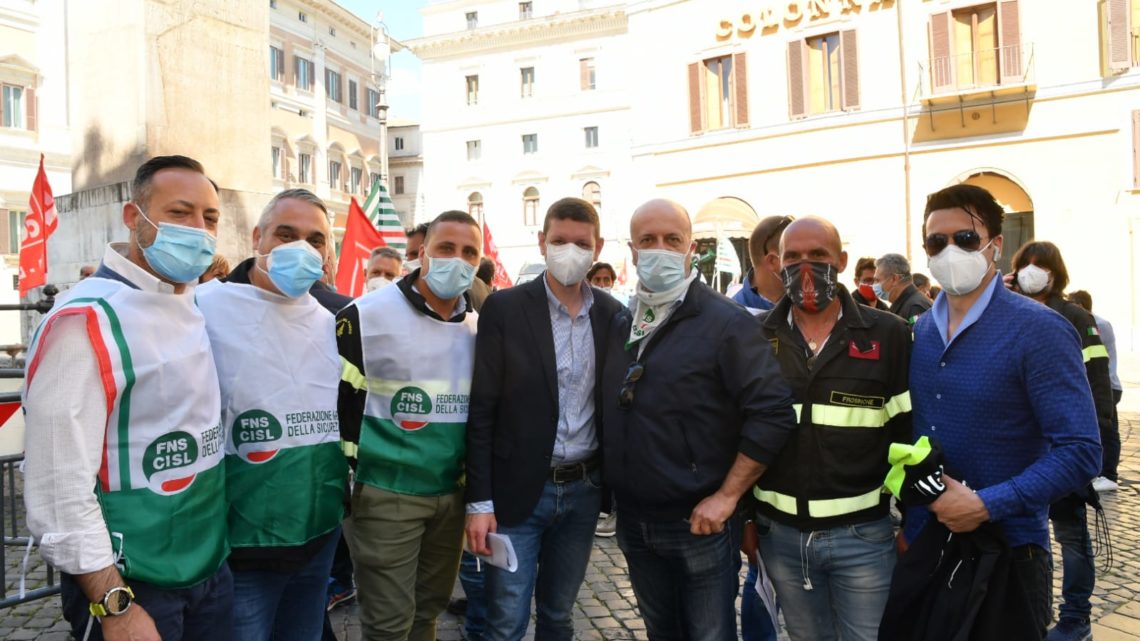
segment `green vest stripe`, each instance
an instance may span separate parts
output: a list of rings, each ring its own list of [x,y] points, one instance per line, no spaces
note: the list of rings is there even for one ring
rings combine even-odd
[[[125,383],[120,396],[117,429],[118,434],[119,466],[120,483],[123,490],[131,489],[129,445],[129,430],[131,393],[136,379],[131,356],[123,334],[121,324],[117,315],[111,307],[102,299],[95,300],[105,312],[111,327],[114,341],[119,350],[121,363],[124,375]]]

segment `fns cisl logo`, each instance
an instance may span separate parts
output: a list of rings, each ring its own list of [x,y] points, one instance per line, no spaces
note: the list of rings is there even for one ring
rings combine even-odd
[[[399,389],[393,396],[390,407],[391,414],[394,421],[403,429],[411,431],[417,430],[425,426],[428,422],[425,418],[431,413],[432,407],[430,397],[424,390],[411,386]]]
[[[265,411],[255,409],[244,412],[235,418],[231,431],[234,448],[240,458],[250,463],[259,464],[270,460],[278,453],[277,441],[283,437],[282,427],[275,417]]]
[[[183,491],[193,483],[196,474],[185,469],[193,465],[198,459],[198,445],[194,436],[181,430],[160,436],[147,447],[143,461],[143,470],[151,489],[161,494],[176,494]]]

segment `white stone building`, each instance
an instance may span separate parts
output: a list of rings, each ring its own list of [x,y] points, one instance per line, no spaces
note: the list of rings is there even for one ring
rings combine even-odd
[[[624,3],[598,0],[561,0],[540,2],[447,0],[423,8],[424,37],[405,43],[423,62],[422,134],[425,165],[421,189],[428,214],[450,209],[466,209],[489,225],[508,273],[514,280],[524,263],[541,260],[536,240],[547,208],[556,200],[568,196],[584,197],[598,205],[607,246],[602,260],[620,261],[628,253],[624,248],[628,219],[635,195],[626,189],[631,179],[628,42]]]

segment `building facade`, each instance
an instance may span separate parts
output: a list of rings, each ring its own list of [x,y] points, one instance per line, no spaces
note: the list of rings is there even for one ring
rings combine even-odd
[[[49,182],[57,194],[71,191],[71,165],[66,57],[62,3],[25,0],[0,0],[0,257],[0,304],[18,303],[18,256],[24,216],[28,210],[30,193],[42,152]],[[20,340],[20,319],[15,313],[0,314],[0,345],[18,344]]]
[[[385,174],[381,121],[387,117],[382,90],[387,58],[385,38],[372,26],[330,0],[275,0],[270,2],[268,62],[273,183],[275,190],[297,187],[308,188],[325,200],[336,217],[335,227],[343,234],[343,221],[353,195],[361,204],[373,183]]]
[[[387,159],[390,177],[387,184],[394,208],[407,229],[423,222],[429,222],[432,217],[431,213],[425,208],[424,194],[420,191],[423,169],[422,138],[419,125],[413,122],[394,119],[389,121],[387,129],[388,149]]]
[[[1062,0],[650,0],[601,4],[586,2],[487,2],[448,0],[423,9],[426,36],[410,46],[424,61],[424,187],[431,212],[464,203],[487,217],[512,270],[537,256],[533,238],[546,206],[557,197],[580,194],[595,175],[601,188],[607,259],[632,270],[625,245],[630,213],[638,203],[656,195],[676,199],[691,210],[697,239],[710,250],[718,234],[732,238],[746,266],[745,239],[757,220],[770,215],[822,215],[837,223],[851,258],[897,252],[909,256],[916,272],[928,272],[922,245],[922,215],[927,194],[966,181],[989,188],[1005,208],[1003,270],[1020,244],[1033,238],[1058,243],[1069,267],[1073,287],[1092,292],[1098,312],[1117,325],[1122,350],[1140,349],[1140,141],[1140,0],[1069,2]],[[573,68],[595,47],[596,92],[573,91]],[[598,151],[591,156],[578,139],[593,122],[600,122]],[[605,36],[579,35],[606,23]],[[539,196],[532,214],[527,193]]]
[[[922,245],[922,215],[927,195],[953,183],[968,182],[987,187],[1005,208],[1003,270],[1018,247],[1028,239],[1051,240],[1063,250],[1073,288],[1091,291],[1098,312],[1116,324],[1122,350],[1136,350],[1140,287],[1138,270],[1140,211],[1140,72],[1137,68],[1140,1],[1070,3],[1063,0],[830,0],[713,2],[648,0],[628,6],[631,65],[650,71],[631,76],[632,152],[640,189],[680,200],[707,223],[729,226],[743,209],[757,218],[778,214],[826,216],[838,225],[852,257],[897,252],[909,256],[915,271],[928,272]],[[725,201],[737,204],[728,216],[717,212]]]
[[[526,263],[541,261],[537,239],[547,207],[560,197],[577,196],[591,200],[603,215],[603,236],[610,241],[602,258],[621,259],[620,238],[625,237],[632,192],[625,190],[631,179],[628,37],[624,4],[611,1],[563,0],[538,2],[450,0],[431,4],[423,9],[424,37],[405,43],[423,62],[422,130],[424,167],[422,191],[427,215],[449,209],[465,209],[488,224],[512,280]]]

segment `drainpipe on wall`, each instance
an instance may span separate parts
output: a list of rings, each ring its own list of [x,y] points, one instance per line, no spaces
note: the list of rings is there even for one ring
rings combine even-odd
[[[904,148],[904,196],[906,257],[913,263],[914,259],[912,252],[912,222],[911,199],[911,164],[908,103],[906,75],[906,63],[903,33],[902,2],[895,2],[896,13],[900,82],[900,96],[903,113],[902,124],[902,132]]]

